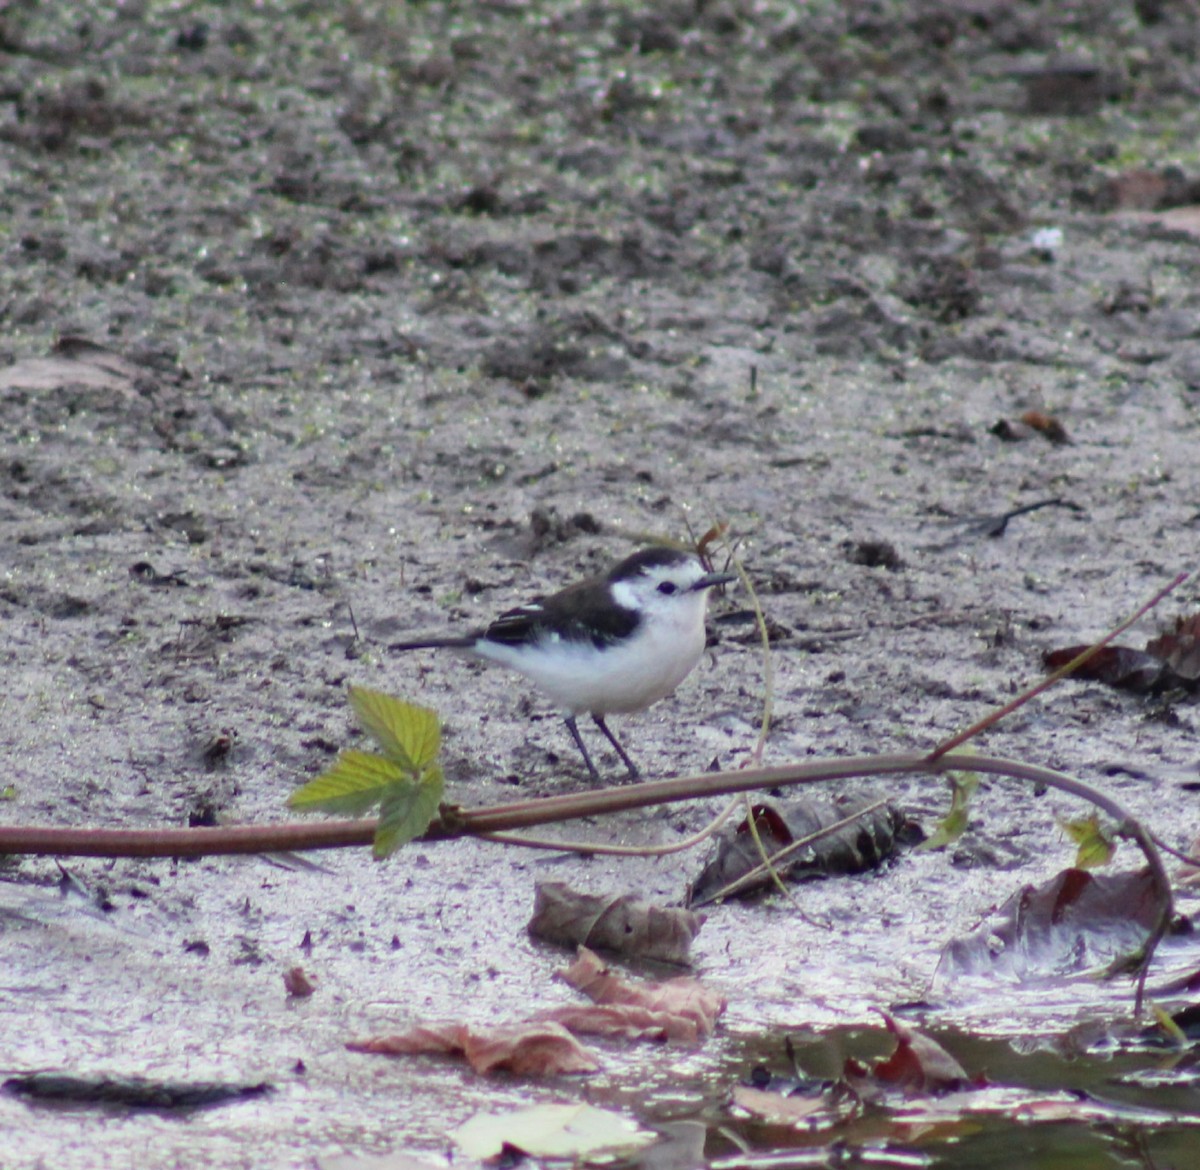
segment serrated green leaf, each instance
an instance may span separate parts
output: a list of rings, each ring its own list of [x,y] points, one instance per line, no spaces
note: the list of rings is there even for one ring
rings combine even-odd
[[[971,772],[950,774],[952,794],[951,807],[947,814],[935,827],[926,840],[919,845],[918,849],[926,851],[943,848],[958,840],[966,830],[969,824],[970,806],[971,800],[980,783],[979,774]]]
[[[373,753],[347,750],[341,753],[331,768],[303,786],[291,795],[287,803],[294,808],[323,811],[339,815],[363,816],[382,800],[392,785],[405,778],[405,772],[398,763]]]
[[[360,687],[350,687],[350,703],[363,727],[378,743],[384,755],[400,764],[406,771],[417,772],[434,762],[440,749],[440,723],[435,712],[430,709],[405,702],[383,693]]]
[[[385,858],[411,840],[423,833],[437,815],[444,791],[444,776],[440,766],[432,765],[423,772],[419,778],[405,777],[389,786],[382,799],[378,824],[373,843],[373,854],[378,859]]]
[[[1097,868],[1106,864],[1111,860],[1116,850],[1116,844],[1108,830],[1101,825],[1098,815],[1094,814],[1088,817],[1061,823],[1064,831],[1077,846],[1075,864],[1077,868],[1086,869]]]

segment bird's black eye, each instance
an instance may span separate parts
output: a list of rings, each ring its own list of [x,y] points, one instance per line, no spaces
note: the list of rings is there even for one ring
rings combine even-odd
[[[656,586],[659,593],[666,595],[671,595],[677,591],[677,587],[675,583],[669,581],[665,581]]]

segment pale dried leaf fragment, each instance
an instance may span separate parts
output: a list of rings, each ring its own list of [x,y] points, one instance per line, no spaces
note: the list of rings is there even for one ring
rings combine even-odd
[[[706,1035],[695,1017],[633,1005],[571,1005],[540,1013],[538,1018],[559,1023],[575,1034],[599,1035],[611,1038],[639,1041],[661,1041],[679,1043],[695,1043]]]
[[[807,1131],[830,1128],[840,1123],[856,1106],[856,1098],[846,1094],[840,1103],[836,1103],[829,1091],[816,1095],[786,1094],[742,1085],[734,1086],[732,1097],[733,1103],[754,1117],[774,1123],[788,1124]]]
[[[576,962],[558,974],[566,982],[590,998],[595,1004],[631,1010],[609,1014],[609,1025],[661,1028],[664,1039],[694,1042],[709,1037],[726,1006],[724,998],[706,988],[695,977],[683,976],[656,983],[633,983],[612,972],[594,952],[581,945]],[[592,1016],[590,1022],[598,1024],[603,1017]],[[588,1016],[581,1015],[580,1021],[590,1020]]]
[[[541,1104],[502,1114],[478,1114],[448,1135],[467,1157],[490,1161],[501,1157],[507,1152],[520,1152],[528,1157],[578,1163],[585,1161],[594,1162],[629,1154],[656,1141],[656,1135],[624,1115],[583,1103],[568,1104]]]
[[[463,1055],[477,1073],[488,1073],[501,1068],[522,1076],[552,1076],[567,1073],[589,1073],[600,1069],[599,1061],[567,1029],[552,1021],[532,1021],[509,1025],[481,1026],[452,1022],[435,1025],[418,1025],[403,1033],[373,1037],[349,1042],[346,1047],[352,1051],[393,1056],[423,1054]]]

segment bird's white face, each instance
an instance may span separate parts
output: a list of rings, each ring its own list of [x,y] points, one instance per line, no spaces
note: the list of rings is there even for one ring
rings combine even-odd
[[[649,566],[637,575],[611,583],[613,599],[624,608],[637,611],[646,623],[652,625],[663,623],[675,628],[693,627],[703,622],[709,589],[696,587],[707,573],[698,559],[690,558],[675,564]]]

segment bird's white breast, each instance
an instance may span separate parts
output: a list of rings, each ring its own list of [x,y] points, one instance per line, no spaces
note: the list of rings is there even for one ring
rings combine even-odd
[[[676,601],[669,611],[646,615],[630,638],[598,647],[589,641],[566,640],[547,634],[535,645],[509,645],[481,640],[475,644],[476,653],[521,672],[562,709],[572,714],[589,713],[601,715],[639,711],[671,693],[697,664],[705,648],[705,596],[699,592]]]

